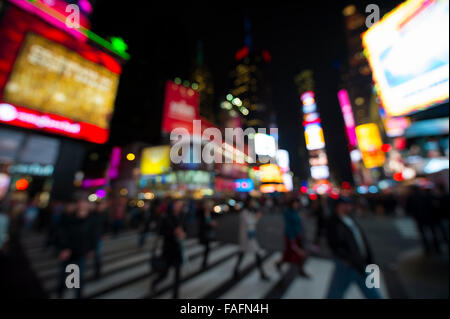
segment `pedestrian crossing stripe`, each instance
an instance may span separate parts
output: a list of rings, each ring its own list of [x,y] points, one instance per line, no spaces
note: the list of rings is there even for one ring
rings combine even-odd
[[[204,247],[197,240],[192,238],[187,240],[186,252],[188,256],[189,262],[181,268],[179,298],[261,299],[266,298],[272,293],[283,279],[289,278],[290,265],[284,265],[279,273],[274,264],[282,257],[280,252],[265,252],[263,262],[263,268],[270,278],[269,282],[261,280],[255,261],[254,254],[245,254],[240,266],[241,276],[237,278],[232,277],[239,250],[238,245],[227,243],[212,243],[208,261],[208,265],[205,269],[201,268]],[[150,282],[156,277],[150,266],[150,249],[156,237],[151,235],[142,249],[137,249],[138,234],[134,232],[128,232],[116,238],[108,238],[104,240],[102,276],[99,280],[91,280],[94,273],[94,266],[92,260],[87,263],[83,293],[84,298],[109,299],[127,299],[150,298],[166,299],[172,297],[174,270],[170,271],[166,279],[161,282],[157,287],[155,295],[149,295]],[[322,258],[310,257],[305,265],[305,271],[311,275],[311,279],[306,279],[295,276],[279,291],[279,296],[284,299],[320,299],[326,296],[334,265],[331,260]],[[36,242],[44,243],[43,238],[33,237],[33,240],[24,240],[24,246],[34,270],[51,297],[57,297],[54,295],[59,279],[61,266],[57,258],[43,251],[43,246],[39,247]],[[351,285],[344,298],[355,299],[364,298],[357,286]],[[381,294],[384,298],[388,297],[383,278],[381,278]],[[64,298],[75,298],[75,290],[68,290]]]

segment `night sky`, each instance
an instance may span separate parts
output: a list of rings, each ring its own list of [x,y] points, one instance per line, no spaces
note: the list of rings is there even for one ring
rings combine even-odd
[[[186,2],[182,5],[177,2],[151,3],[141,6],[150,1],[133,1],[141,5],[123,4],[131,2],[98,0],[92,20],[93,31],[104,37],[121,36],[128,45],[131,60],[126,63],[121,79],[112,126],[111,143],[122,145],[134,141],[159,143],[164,81],[177,77],[188,79],[195,65],[197,40],[203,41],[205,63],[209,68],[214,78],[216,110],[230,87],[229,72],[233,65],[235,52],[244,44],[244,17],[250,17],[254,47],[268,49],[272,57],[270,76],[273,93],[273,104],[277,110],[280,139],[280,147],[289,150],[291,158],[291,168],[296,175],[302,178],[307,177],[307,156],[301,122],[300,100],[293,81],[295,75],[305,69],[311,69],[315,72],[316,97],[323,124],[331,170],[340,181],[351,179],[350,162],[346,146],[344,126],[337,97],[340,81],[339,68],[344,68],[347,60],[342,10],[350,1],[298,1],[292,2],[280,1],[265,3],[249,4],[233,1]],[[401,1],[384,1],[379,3],[382,14],[394,8]],[[359,1],[354,3],[364,12],[365,6],[374,1]]]

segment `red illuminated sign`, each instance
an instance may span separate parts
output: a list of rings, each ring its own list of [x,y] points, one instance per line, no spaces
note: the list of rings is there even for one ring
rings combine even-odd
[[[80,57],[117,74],[121,73],[121,63],[105,52],[99,50],[90,45],[75,38],[66,32],[43,21],[41,17],[32,13],[24,11],[13,5],[9,5],[0,22],[0,102],[1,107],[0,114],[0,123],[3,123],[29,129],[38,130],[84,140],[95,143],[104,143],[108,140],[109,130],[96,125],[70,119],[70,118],[54,114],[55,112],[44,112],[31,109],[31,105],[26,105],[5,101],[4,89],[10,78],[17,58],[27,36],[31,33],[38,35],[77,53]],[[44,84],[46,79],[42,79],[42,87]]]
[[[249,52],[249,48],[246,46],[244,46],[244,47],[240,49],[236,52],[235,57],[236,61],[239,61],[248,56]]]
[[[162,131],[168,133],[177,128],[184,128],[191,134],[193,134],[193,121],[199,119],[199,99],[198,92],[191,89],[190,88],[175,84],[174,82],[168,81],[166,84],[165,101],[164,106],[162,126]]]
[[[78,139],[86,140],[95,143],[106,143],[110,131],[91,124],[80,122],[75,122],[68,118],[61,116],[37,111],[4,103],[0,103],[0,123],[3,123],[29,129],[38,130],[62,135]]]

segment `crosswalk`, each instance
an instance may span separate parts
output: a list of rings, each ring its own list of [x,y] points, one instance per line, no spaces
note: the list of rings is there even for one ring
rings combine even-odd
[[[413,239],[417,240],[420,238],[419,235],[417,228],[413,219],[409,218],[397,218],[394,223],[395,226],[397,230],[401,235],[404,238],[409,239]]]
[[[186,241],[186,250],[188,261],[181,269],[179,298],[185,299],[208,298],[233,299],[262,299],[267,298],[298,299],[320,299],[325,297],[334,267],[331,260],[311,256],[304,267],[312,278],[306,279],[297,276],[293,266],[283,265],[280,271],[274,266],[281,256],[280,252],[263,252],[263,266],[269,277],[269,281],[261,280],[254,255],[245,255],[240,265],[240,274],[237,278],[233,276],[233,270],[238,258],[239,248],[235,243],[212,242],[207,268],[201,268],[204,248],[195,237]],[[106,238],[103,242],[102,265],[102,277],[94,280],[94,267],[92,259],[87,262],[83,294],[84,298],[95,299],[140,299],[144,298],[171,299],[174,279],[174,270],[170,270],[167,277],[157,285],[156,291],[150,292],[150,285],[156,275],[152,270],[149,262],[151,249],[157,237],[151,236],[143,248],[138,248],[138,234],[134,231],[128,231],[115,238]],[[56,256],[43,249],[43,236],[33,234],[24,236],[23,241],[26,253],[34,271],[51,298],[55,298],[61,272],[61,266]],[[357,286],[353,285],[346,293],[345,298],[354,299],[364,298]],[[388,295],[382,275],[380,293],[385,299]],[[75,289],[68,289],[64,295],[66,299],[75,298]]]

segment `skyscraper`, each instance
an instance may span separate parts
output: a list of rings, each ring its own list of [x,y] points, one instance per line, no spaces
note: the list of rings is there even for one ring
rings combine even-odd
[[[200,40],[197,44],[197,52],[195,68],[191,76],[191,82],[199,87],[196,88],[199,93],[199,112],[202,117],[213,123],[217,123],[216,113],[214,109],[214,88],[212,76],[208,68],[204,62],[203,44]]]
[[[360,125],[370,122],[380,124],[377,126],[382,127],[378,111],[378,106],[376,94],[373,89],[373,83],[371,70],[364,53],[361,36],[367,29],[365,23],[367,18],[353,5],[348,5],[343,11],[347,43],[348,57],[348,64],[345,72],[343,78],[345,85],[348,89],[355,119],[356,125]]]
[[[251,35],[251,24],[249,19],[245,19],[245,35],[244,46],[237,51],[235,55],[235,65],[231,73],[231,88],[229,97],[229,101],[234,107],[229,110],[230,116],[241,117],[244,128],[249,127],[257,128],[262,127],[269,128],[273,111],[271,97],[271,91],[267,77],[267,73],[271,58],[270,53],[265,49],[260,49],[254,46]]]

